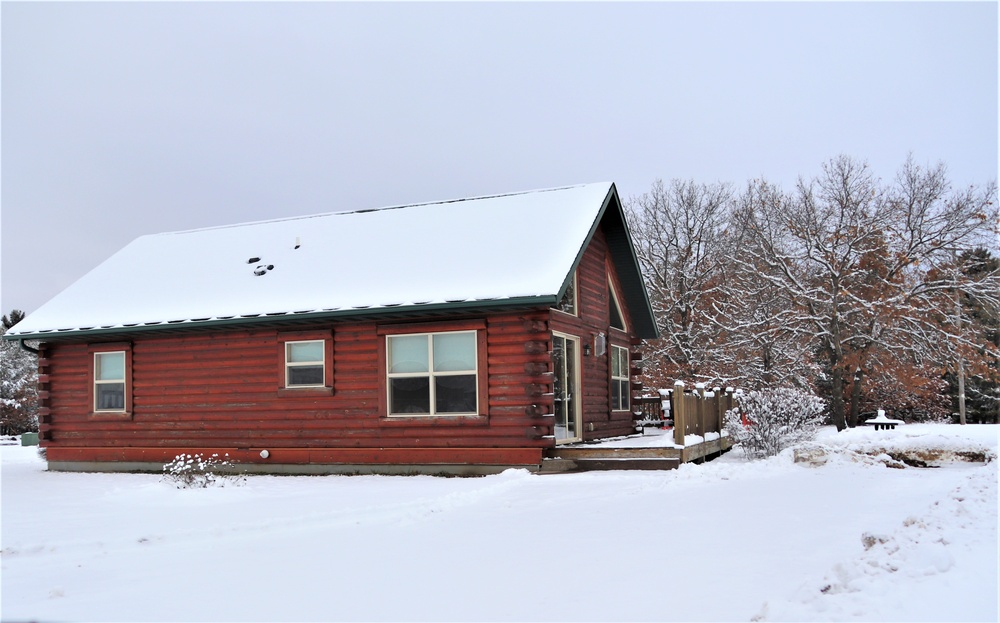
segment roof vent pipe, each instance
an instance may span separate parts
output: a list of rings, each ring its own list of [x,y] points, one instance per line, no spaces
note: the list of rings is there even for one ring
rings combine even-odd
[[[301,245],[300,242],[300,237],[298,236],[296,236],[295,240],[295,244],[294,249],[299,249]]]

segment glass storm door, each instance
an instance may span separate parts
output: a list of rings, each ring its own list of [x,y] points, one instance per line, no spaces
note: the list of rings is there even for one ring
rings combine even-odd
[[[579,339],[567,335],[553,334],[553,346],[552,355],[554,374],[554,391],[555,435],[557,442],[579,440],[580,436],[579,367]]]

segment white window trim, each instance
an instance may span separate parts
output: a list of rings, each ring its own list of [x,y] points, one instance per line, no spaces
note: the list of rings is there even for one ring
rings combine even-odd
[[[629,349],[621,346],[611,345],[611,353],[613,358],[617,360],[619,356],[618,351],[624,351],[624,366],[619,369],[622,374],[616,377],[613,373],[613,366],[612,369],[612,385],[624,381],[624,390],[621,397],[624,404],[620,404],[618,408],[613,408],[612,411],[629,411],[631,404],[630,372],[629,368],[630,362],[630,356]]]
[[[326,341],[322,339],[318,340],[306,340],[284,341],[285,368],[285,388],[292,389],[325,387],[326,371]],[[292,344],[317,343],[321,344],[322,359],[317,361],[295,362],[289,361],[289,355]],[[320,383],[314,384],[292,384],[290,380],[290,368],[297,367],[315,366],[317,365],[322,366],[322,374]]]
[[[609,290],[613,299],[612,303],[617,309],[619,317],[623,323],[621,328],[611,326],[616,330],[628,332],[628,323],[624,313],[620,302],[621,300],[619,296],[613,280],[611,279],[609,274],[608,281]]]
[[[128,385],[127,380],[128,372],[127,368],[128,364],[128,359],[126,351],[122,350],[117,350],[113,351],[101,351],[93,353],[94,359],[94,376],[93,380],[94,384],[94,413],[126,413],[128,410]],[[119,409],[103,409],[98,406],[99,395],[98,385],[122,384],[123,393],[123,407]],[[99,357],[113,354],[121,354],[123,362],[123,374],[121,379],[97,379],[99,367],[98,361]]]
[[[419,417],[461,417],[479,415],[479,360],[478,345],[479,341],[478,330],[459,330],[457,331],[441,331],[421,333],[402,333],[386,335],[385,349],[386,355],[386,411],[388,417],[396,418]],[[433,367],[434,356],[433,345],[433,335],[453,335],[462,333],[471,334],[475,337],[474,366],[472,370],[434,372]],[[436,396],[434,378],[448,376],[467,376],[471,374],[475,375],[475,410],[468,412],[436,412]],[[391,353],[390,340],[395,337],[415,337],[418,336],[426,337],[428,341],[428,368],[427,372],[401,373],[392,373],[389,369],[391,362]],[[391,380],[396,378],[429,378],[429,413],[392,413]]]
[[[574,270],[572,279],[573,303],[573,312],[568,312],[561,309],[558,306],[561,299],[551,309],[569,316],[576,317],[580,317],[579,297],[578,271]]]

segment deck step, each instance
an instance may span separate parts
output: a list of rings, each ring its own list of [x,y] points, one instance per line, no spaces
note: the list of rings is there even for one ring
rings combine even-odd
[[[546,451],[546,456],[554,458],[560,458],[576,460],[583,459],[646,459],[650,458],[661,459],[681,459],[681,450],[673,447],[626,448],[579,445],[571,446],[560,446]]]
[[[576,461],[570,459],[552,458],[544,458],[542,462],[540,470],[538,473],[543,474],[563,473],[577,471],[578,467]]]
[[[601,458],[581,458],[577,459],[557,458],[544,458],[539,474],[549,474],[598,470],[665,470],[676,469],[681,462],[678,458],[649,457],[645,458],[620,458],[605,457]]]

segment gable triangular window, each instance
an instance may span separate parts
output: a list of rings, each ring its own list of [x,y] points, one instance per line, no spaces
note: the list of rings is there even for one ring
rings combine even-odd
[[[618,296],[610,279],[608,279],[610,327],[624,331],[626,327]]]
[[[559,302],[554,308],[565,313],[572,315],[577,315],[577,275],[574,270],[573,276],[566,291]]]

